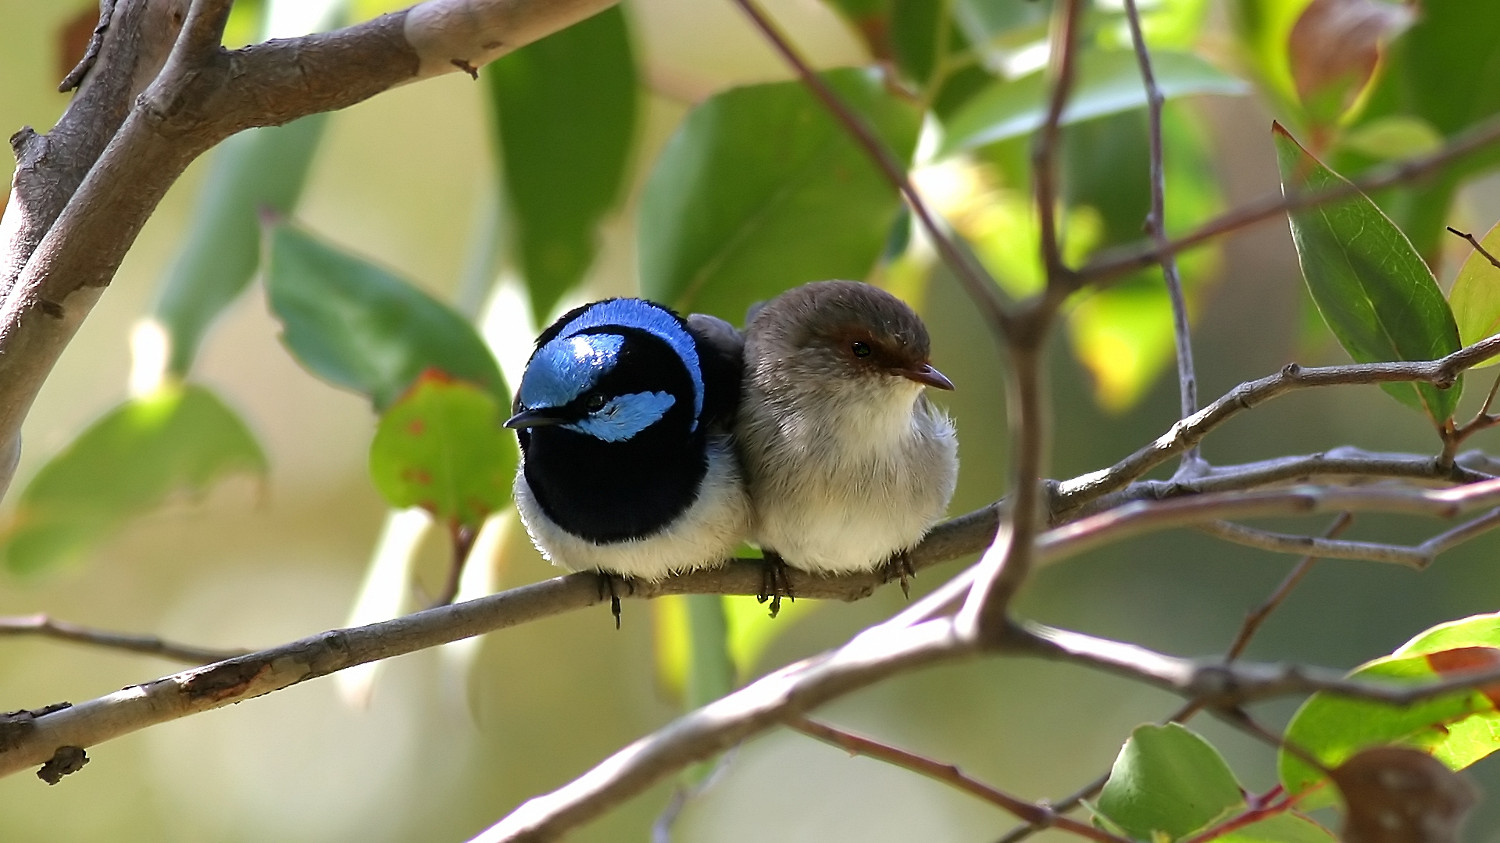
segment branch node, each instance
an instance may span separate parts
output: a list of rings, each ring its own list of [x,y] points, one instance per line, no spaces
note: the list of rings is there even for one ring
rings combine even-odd
[[[37,770],[36,776],[49,785],[56,785],[64,776],[77,772],[90,761],[83,747],[69,745],[58,747],[53,756]]]

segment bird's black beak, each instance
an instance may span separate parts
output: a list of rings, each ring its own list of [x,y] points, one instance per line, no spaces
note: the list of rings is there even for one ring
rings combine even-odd
[[[538,408],[525,410],[516,413],[504,422],[503,426],[514,429],[530,428],[553,425],[562,423],[563,419],[558,416],[556,408]]]
[[[909,367],[896,369],[893,373],[925,385],[944,390],[954,390],[955,386],[947,377],[929,363],[922,362]]]

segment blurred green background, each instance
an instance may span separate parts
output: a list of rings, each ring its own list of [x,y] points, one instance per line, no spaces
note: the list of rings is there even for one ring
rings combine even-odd
[[[619,633],[603,609],[553,618],[484,637],[471,664],[434,650],[395,660],[378,679],[367,707],[345,705],[331,680],[316,681],[230,708],[149,729],[92,749],[88,768],[51,788],[24,774],[0,780],[0,840],[231,841],[464,840],[531,796],[561,786],[627,742],[670,721],[681,705],[655,678],[650,610],[630,602]],[[31,579],[0,578],[0,615],[44,612],[66,620],[211,646],[262,647],[344,624],[386,510],[365,474],[374,419],[365,401],[316,381],[283,351],[259,285],[237,302],[206,340],[196,372],[248,420],[272,460],[268,484],[238,479],[140,520],[87,562]],[[333,116],[296,219],[447,299],[456,295],[471,231],[491,182],[482,86],[458,74],[397,89]],[[1131,727],[1175,708],[1169,696],[1071,667],[1015,660],[989,660],[902,677],[829,706],[819,717],[932,757],[1025,798],[1061,797],[1106,770]],[[671,834],[680,841],[993,840],[1014,823],[997,810],[911,774],[779,731],[742,746],[706,792],[687,803]],[[1216,654],[1295,561],[1176,532],[1138,540],[1040,572],[1019,605],[1026,616],[1183,655]],[[1452,551],[1425,574],[1362,562],[1324,561],[1266,626],[1247,656],[1346,668],[1384,653],[1435,622],[1500,608],[1494,537]],[[200,161],[171,192],[132,249],[114,283],[63,358],[28,419],[17,489],[88,422],[126,397],[131,329],[182,239],[204,171]],[[1205,400],[1287,364],[1344,361],[1332,343],[1304,339],[1304,292],[1284,221],[1271,221],[1225,241],[1219,280],[1204,297],[1196,330],[1200,388]],[[632,2],[632,26],[647,48],[649,97],[639,161],[651,159],[692,100],[732,83],[785,78],[786,71],[729,4],[685,0]],[[1374,450],[1430,451],[1436,446],[1421,420],[1370,387],[1295,394],[1241,416],[1207,441],[1206,456],[1223,464],[1354,445]],[[1003,410],[997,350],[957,285],[939,273],[919,303],[935,335],[934,361],[960,388],[945,400],[960,427],[963,463],[954,514],[989,503],[1005,489]],[[1176,383],[1164,372],[1139,403],[1120,413],[1101,411],[1089,376],[1058,339],[1053,361],[1055,478],[1104,467],[1165,430],[1176,416]],[[180,669],[164,661],[33,639],[0,640],[0,710],[82,700]],[[48,128],[65,105],[55,32],[85,4],[0,0],[0,128]],[[1231,203],[1277,190],[1268,115],[1249,98],[1196,100],[1210,130],[1216,174]],[[795,606],[752,675],[835,645],[904,605],[890,588],[856,605]],[[861,61],[860,45],[822,4],[786,0],[765,4],[822,67]],[[588,290],[599,295],[634,291],[633,200],[611,219]],[[664,784],[578,832],[576,840],[643,840],[671,794]],[[1252,788],[1273,785],[1273,751],[1207,720],[1197,723]],[[496,564],[502,587],[554,576],[513,527]],[[1461,212],[1478,232],[1500,217],[1494,179],[1469,188]],[[1434,525],[1382,517],[1359,535],[1420,541]],[[1465,839],[1500,842],[1500,799],[1489,798]],[[1500,768],[1490,759],[1471,773],[1490,794],[1500,793]],[[437,589],[442,551],[433,541],[420,587]],[[1291,714],[1291,701],[1255,708],[1273,726]],[[916,580],[920,592],[960,569],[952,562]],[[1314,532],[1321,524],[1290,522],[1279,526]]]

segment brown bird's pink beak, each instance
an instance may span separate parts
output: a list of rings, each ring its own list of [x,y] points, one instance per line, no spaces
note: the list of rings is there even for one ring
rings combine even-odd
[[[944,390],[954,390],[955,386],[947,377],[930,364],[925,362],[906,368],[894,369],[893,373],[925,385]]]

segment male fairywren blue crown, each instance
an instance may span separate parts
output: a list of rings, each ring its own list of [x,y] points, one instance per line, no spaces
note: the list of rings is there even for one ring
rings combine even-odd
[[[517,430],[523,457],[514,490],[519,513],[536,547],[548,559],[565,569],[655,580],[680,571],[716,564],[729,557],[748,533],[749,503],[730,435],[740,392],[742,350],[737,332],[721,320],[696,315],[685,320],[666,307],[641,299],[619,298],[586,304],[564,315],[541,334],[523,375],[507,426]]]

